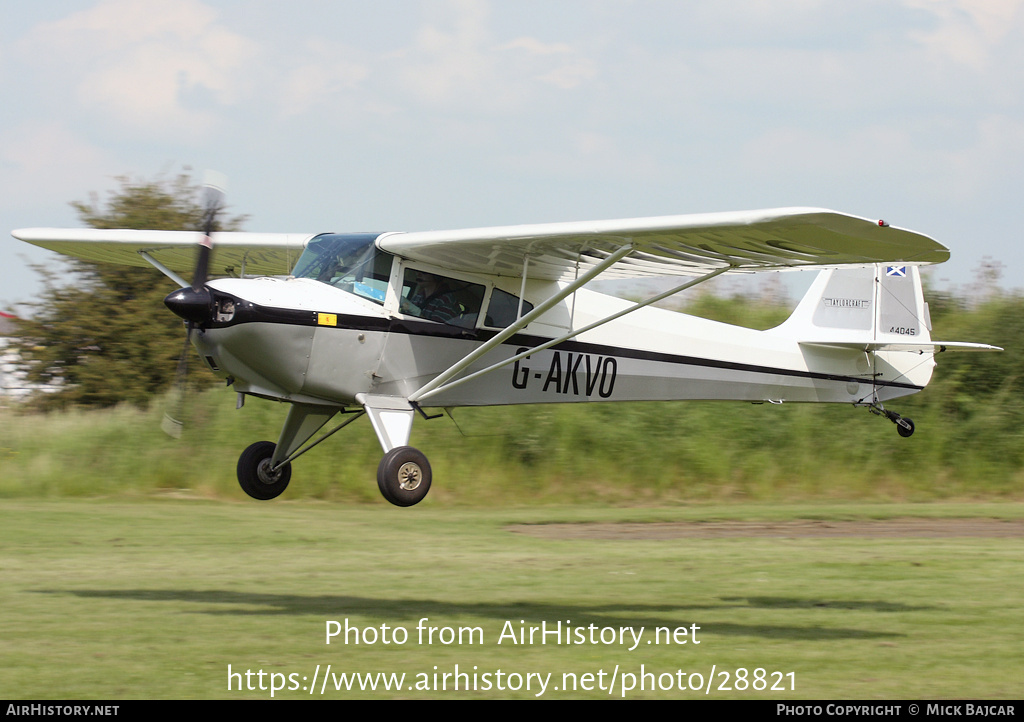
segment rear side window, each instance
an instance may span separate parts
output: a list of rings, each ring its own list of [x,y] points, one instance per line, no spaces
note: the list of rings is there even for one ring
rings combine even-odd
[[[495,288],[492,293],[485,320],[485,325],[492,328],[506,328],[518,319],[520,301],[519,297],[499,289]],[[522,304],[522,315],[524,316],[532,310],[534,305],[524,300]]]

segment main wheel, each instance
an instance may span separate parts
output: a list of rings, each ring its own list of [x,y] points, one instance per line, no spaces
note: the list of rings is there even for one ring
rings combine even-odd
[[[430,488],[432,475],[430,466],[424,454],[413,447],[403,446],[393,449],[385,454],[378,467],[377,477],[379,489],[386,500],[395,505],[403,507],[415,505],[425,497]]]
[[[905,438],[910,437],[914,432],[915,427],[913,421],[910,419],[902,416],[896,424],[899,435]],[[904,427],[904,423],[908,425]]]
[[[288,487],[291,474],[290,463],[282,466],[276,471],[271,471],[270,462],[276,447],[275,442],[261,441],[251,445],[240,456],[237,467],[237,477],[242,490],[254,499],[265,500],[276,498]]]

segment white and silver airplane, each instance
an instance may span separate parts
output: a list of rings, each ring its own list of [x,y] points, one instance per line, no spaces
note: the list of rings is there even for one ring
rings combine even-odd
[[[424,232],[286,234],[192,232],[39,228],[13,231],[20,240],[86,260],[155,267],[183,287],[167,296],[165,305],[187,321],[188,335],[205,363],[237,390],[239,407],[247,395],[291,404],[278,442],[259,441],[242,452],[237,469],[240,486],[255,499],[277,498],[289,484],[293,460],[360,416],[367,415],[385,453],[376,473],[380,491],[393,505],[410,506],[424,498],[432,482],[431,468],[424,454],[408,445],[415,415],[433,418],[424,408],[599,401],[720,399],[759,403],[830,402],[862,406],[893,421],[902,437],[913,434],[914,422],[884,407],[886,401],[921,391],[931,378],[936,353],[949,349],[1000,350],[984,344],[933,341],[918,266],[947,261],[949,250],[927,236],[879,222],[812,207]],[[792,269],[817,267],[821,272],[788,320],[774,329],[757,331],[652,307],[653,303],[722,274]],[[679,286],[634,304],[583,287],[599,277],[681,276]],[[334,429],[312,439],[338,413],[344,417]],[[195,266],[192,284],[178,274]],[[207,281],[207,266],[221,278]]]

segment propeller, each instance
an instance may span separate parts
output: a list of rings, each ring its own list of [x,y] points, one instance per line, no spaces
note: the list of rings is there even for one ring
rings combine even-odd
[[[195,269],[191,285],[174,291],[164,299],[165,306],[186,321],[186,336],[182,352],[180,356],[174,384],[168,400],[168,407],[161,425],[162,431],[175,438],[180,438],[183,430],[184,403],[188,369],[189,347],[193,330],[199,324],[210,321],[215,312],[213,297],[206,284],[213,245],[212,236],[215,229],[218,215],[223,209],[225,196],[223,176],[208,172],[204,186],[204,207],[202,223],[202,235],[198,243]]]
[[[224,194],[223,188],[208,182],[205,186],[205,198],[202,235],[198,245],[196,265],[191,286],[174,291],[165,298],[164,303],[170,310],[190,323],[203,323],[211,318],[214,311],[212,294],[205,285],[207,279],[210,258],[212,251],[212,234],[215,228],[217,217],[223,206]]]

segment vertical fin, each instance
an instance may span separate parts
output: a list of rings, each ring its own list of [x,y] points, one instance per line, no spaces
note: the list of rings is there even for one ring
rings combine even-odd
[[[869,342],[873,340],[875,320],[876,272],[874,267],[858,268],[832,268],[821,271],[787,321],[770,332],[804,342]]]
[[[930,341],[930,323],[918,266],[881,264],[861,268],[834,268],[821,271],[790,317],[771,333],[810,343],[836,342],[845,344],[868,343],[879,341]]]

